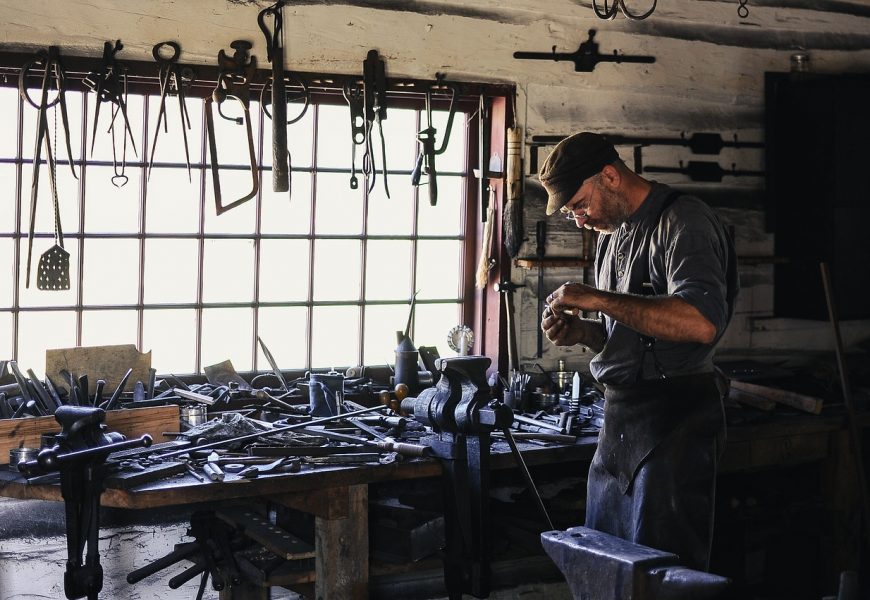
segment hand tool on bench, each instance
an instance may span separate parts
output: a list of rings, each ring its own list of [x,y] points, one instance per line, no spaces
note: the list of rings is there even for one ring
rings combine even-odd
[[[272,179],[274,192],[284,192],[290,190],[290,176],[287,141],[287,120],[286,93],[284,73],[283,16],[284,0],[278,0],[275,4],[260,11],[258,15],[258,24],[265,37],[267,50],[267,59],[272,65],[271,77],[272,133]],[[271,32],[266,23],[266,17],[272,17],[273,24]]]
[[[243,40],[236,40],[231,43],[234,52],[232,57],[228,57],[222,48],[219,52],[218,57],[219,72],[217,84],[212,94],[207,97],[205,103],[206,120],[212,177],[215,199],[216,214],[219,215],[255,197],[259,189],[259,179],[250,112],[250,85],[256,73],[256,58],[248,54],[253,44]],[[212,105],[217,104],[218,113],[220,117],[238,124],[244,124],[246,129],[252,184],[251,190],[240,198],[228,204],[223,204],[220,183],[220,167],[217,153],[215,129]],[[235,118],[226,116],[223,112],[222,105],[226,99],[236,100],[242,108],[243,116]]]
[[[120,397],[123,392],[129,378],[133,372],[133,368],[128,368],[109,400],[105,404],[105,406],[99,406],[107,410],[114,408]]]
[[[395,452],[406,456],[417,457],[423,457],[431,455],[431,449],[427,446],[398,442],[383,436],[383,438],[377,440],[373,440],[360,436],[356,436],[328,430],[328,429],[310,426],[302,429],[304,432],[334,440],[376,448],[385,452]],[[358,422],[353,422],[354,426],[357,426],[364,431],[368,431],[368,427]]]
[[[35,396],[46,410],[47,414],[53,414],[60,404],[55,402],[54,398],[48,393],[34,373],[32,369],[28,369],[27,371]]]
[[[273,373],[281,384],[281,389],[286,392],[290,390],[286,381],[273,356],[259,335],[257,339],[265,357],[267,360],[271,368]]]
[[[41,51],[21,68],[19,75],[19,95],[38,111],[36,140],[34,152],[28,239],[28,248],[25,287],[29,289],[40,168],[42,147],[44,142],[49,170],[49,176],[55,212],[55,245],[40,257],[38,289],[64,290],[70,288],[69,275],[69,254],[64,250],[62,232],[60,222],[56,178],[56,161],[52,150],[48,128],[47,109],[59,105],[70,166],[73,176],[77,179],[73,164],[65,96],[65,75],[62,67],[58,47],[52,46],[46,51]],[[40,102],[36,103],[31,99],[27,91],[26,82],[31,70],[43,68]],[[48,93],[52,83],[58,95],[49,102]]]
[[[517,345],[516,333],[514,325],[514,303],[513,295],[516,290],[525,285],[519,284],[515,284],[506,279],[494,285],[494,289],[504,297],[506,318],[508,349],[508,373],[512,373],[516,368],[518,352]]]
[[[190,119],[185,100],[184,87],[192,83],[195,78],[194,71],[189,67],[180,67],[178,63],[181,50],[179,43],[171,41],[165,41],[154,45],[152,49],[152,56],[159,66],[158,77],[160,88],[160,97],[157,121],[153,137],[147,174],[148,180],[153,166],[155,152],[161,124],[164,126],[164,131],[168,134],[168,118],[166,114],[166,99],[168,95],[175,95],[178,100],[182,134],[189,181],[192,179],[187,130],[191,129]],[[169,48],[173,53],[169,56],[165,56],[160,52],[165,48]]]

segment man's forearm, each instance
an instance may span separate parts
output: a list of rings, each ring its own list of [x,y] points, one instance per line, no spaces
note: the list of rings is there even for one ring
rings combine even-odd
[[[715,339],[716,331],[715,326],[694,307],[680,298],[667,296],[649,297],[601,291],[598,291],[598,310],[644,335],[668,341],[710,343]]]
[[[580,340],[578,343],[584,345],[596,353],[601,351],[604,347],[606,340],[606,336],[604,326],[600,320],[584,319],[579,319],[576,325]]]

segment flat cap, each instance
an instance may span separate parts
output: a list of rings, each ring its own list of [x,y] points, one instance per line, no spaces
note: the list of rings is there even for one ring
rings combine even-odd
[[[607,165],[617,160],[619,156],[614,147],[605,136],[589,132],[580,132],[572,135],[561,141],[547,158],[539,172],[539,178],[548,195],[546,215],[552,214],[568,203],[586,179],[598,173]]]

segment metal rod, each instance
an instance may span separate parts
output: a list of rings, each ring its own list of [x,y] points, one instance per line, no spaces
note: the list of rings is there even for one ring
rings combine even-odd
[[[257,432],[233,438],[217,441],[163,454],[157,455],[156,458],[167,458],[188,453],[192,450],[202,450],[220,447],[232,443],[249,440],[306,427],[337,420],[360,414],[381,410],[387,407],[379,405],[360,410],[299,423],[291,425],[275,428],[269,431]]]
[[[531,490],[546,521],[549,526],[550,530],[554,530],[555,528],[545,507],[525,462],[513,438],[511,431],[509,427],[505,427],[502,431],[508,443],[522,473]]]
[[[864,467],[861,433],[857,424],[845,360],[843,344],[834,299],[830,275],[827,263],[823,262],[820,265],[822,279],[828,312],[835,342],[836,357],[841,383],[844,402],[860,488],[864,516],[865,534],[870,540],[870,493],[868,493],[866,474]]]

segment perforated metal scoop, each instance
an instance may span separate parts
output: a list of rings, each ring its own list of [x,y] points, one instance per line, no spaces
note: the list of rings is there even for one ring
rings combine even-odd
[[[69,265],[70,261],[70,255],[61,245],[56,243],[54,246],[40,256],[38,267],[37,288],[41,290],[66,290],[70,289],[70,269]]]

